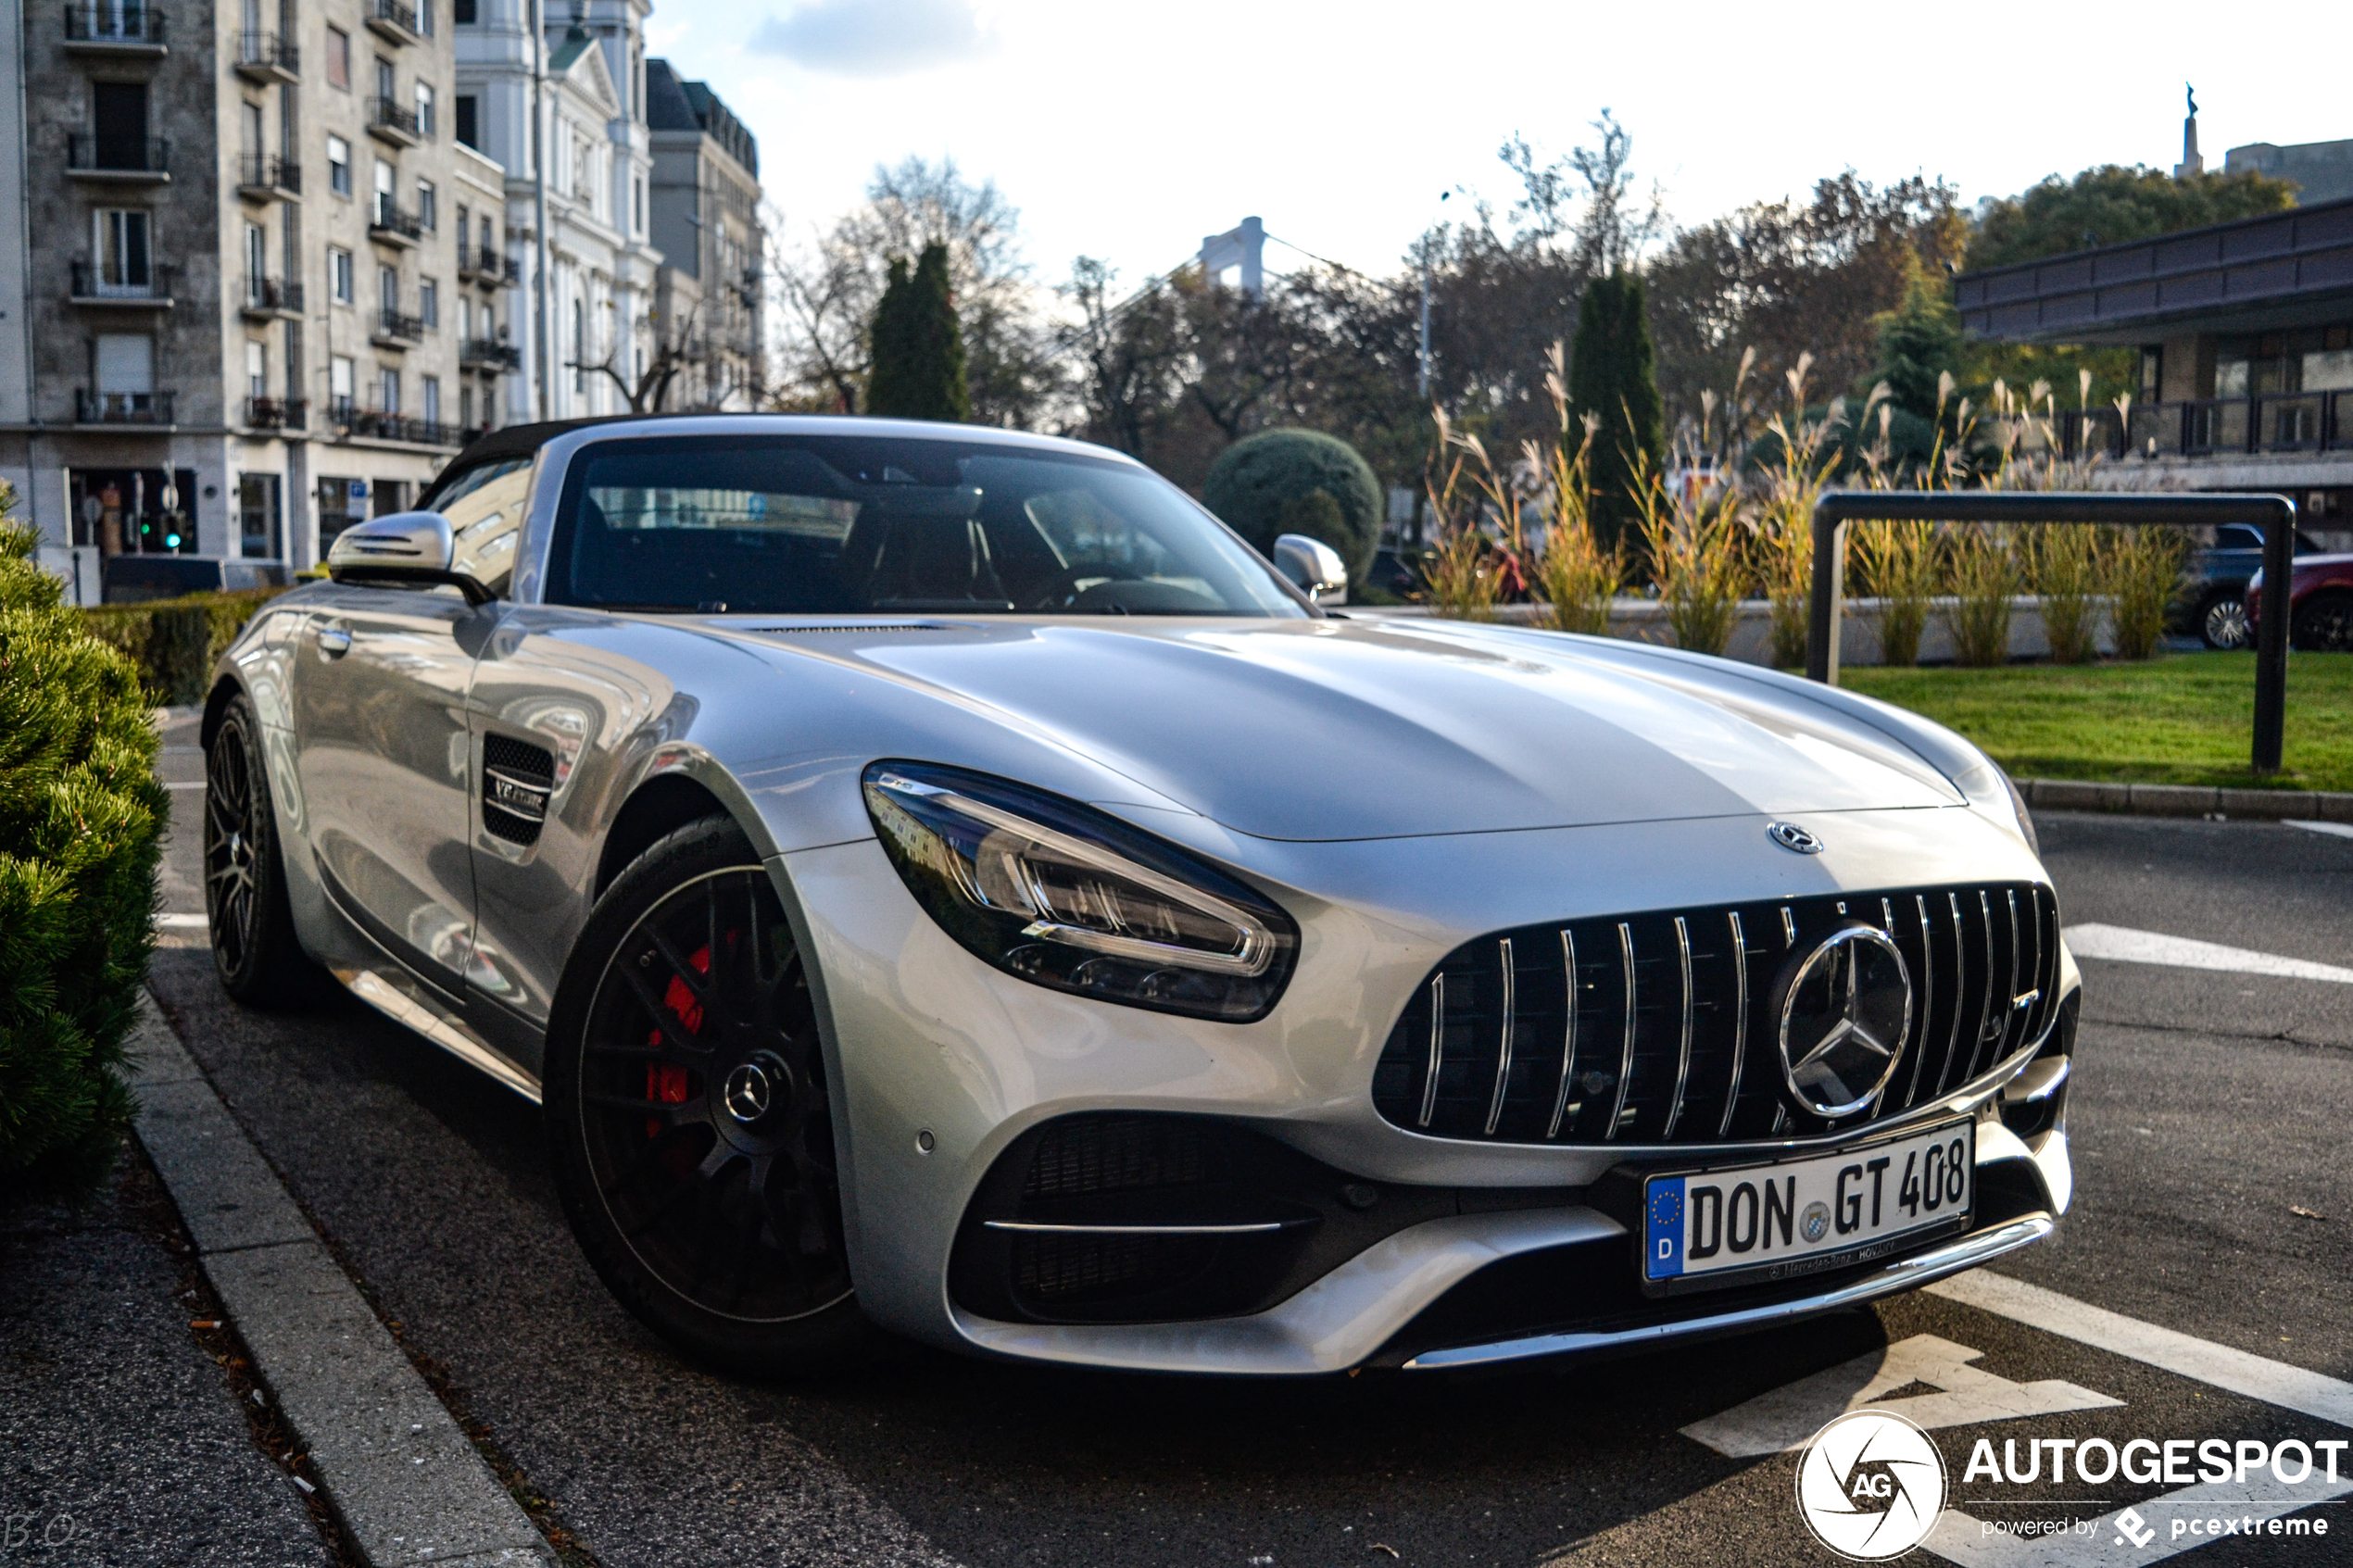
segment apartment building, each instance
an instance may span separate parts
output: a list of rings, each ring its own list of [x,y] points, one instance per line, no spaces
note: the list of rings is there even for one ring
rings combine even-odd
[[[647,99],[653,160],[651,200],[653,242],[665,259],[657,280],[654,338],[677,362],[666,402],[670,408],[743,411],[761,407],[765,372],[761,286],[766,237],[761,222],[757,140],[704,82],[682,80],[663,59],[647,61]]]
[[[459,193],[486,178],[452,135],[455,59],[444,0],[73,0],[23,13],[20,54],[26,391],[17,408],[1,399],[0,476],[13,482],[52,548],[67,551],[79,593],[202,583],[202,572],[168,570],[175,557],[282,571],[308,569],[349,520],[402,507],[467,438],[466,407],[489,409],[477,383],[504,365],[468,360],[460,328],[509,291],[505,267],[486,275],[454,222]]]

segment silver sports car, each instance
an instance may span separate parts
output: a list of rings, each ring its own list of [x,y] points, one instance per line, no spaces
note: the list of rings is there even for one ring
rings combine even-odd
[[[204,718],[212,949],[232,994],[265,1005],[334,983],[545,1107],[561,1198],[587,1258],[628,1308],[686,1351],[733,1368],[797,1372],[852,1364],[889,1335],[985,1354],[1114,1367],[1267,1374],[1435,1367],[1644,1345],[1781,1322],[1918,1286],[2048,1235],[2070,1198],[2064,1108],[2080,983],[2022,803],[1985,756],[1942,727],[1845,692],[1648,645],[1333,610],[1331,552],[1286,539],[1279,571],[1170,484],[1116,453],[999,431],[848,419],[716,415],[518,428],[478,442],[407,512],[346,531],[323,582],[275,599],[223,659]]]

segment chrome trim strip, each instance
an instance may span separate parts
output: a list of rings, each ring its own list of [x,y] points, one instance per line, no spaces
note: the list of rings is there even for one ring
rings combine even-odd
[[[1669,1111],[1661,1134],[1662,1139],[1671,1139],[1683,1105],[1690,1068],[1693,1024],[1694,1001],[1690,937],[1685,917],[1676,916],[1675,922],[1681,977],[1681,1012],[1677,1076]]]
[[[1790,906],[1784,904],[1780,910],[1784,936],[1785,948],[1793,948],[1795,940],[1795,932],[1793,910]]]
[[[1275,1221],[1245,1223],[1151,1225],[1146,1224],[1063,1224],[997,1220],[984,1221],[984,1229],[1029,1234],[1175,1236],[1239,1235],[1277,1232],[1303,1222]]]
[[[1610,1121],[1604,1134],[1604,1141],[1615,1139],[1629,1091],[1636,1035],[1636,985],[1634,957],[1629,924],[1621,921],[1617,925],[1622,957],[1624,1015],[1622,1055],[1617,1095]]]
[[[540,1080],[501,1056],[455,1019],[444,1017],[373,973],[371,970],[333,970],[334,977],[362,1001],[537,1105],[542,1099]]]
[[[1724,1110],[1719,1123],[1718,1139],[1728,1137],[1737,1102],[1744,1057],[1749,1005],[1744,936],[1740,916],[1736,910],[1729,913],[1730,931],[1732,943],[1736,981],[1735,1024],[1731,1076]]]
[[[1426,1084],[1419,1111],[1418,1125],[1428,1127],[1433,1116],[1443,1052],[1444,992],[1442,972],[1433,975],[1430,983],[1431,1018]]]
[[[1848,1286],[1792,1300],[1634,1329],[1544,1335],[1488,1344],[1424,1352],[1403,1363],[1404,1370],[1426,1370],[1483,1364],[1519,1359],[1660,1344],[1692,1336],[1744,1330],[1852,1306],[1972,1268],[2051,1235],[2057,1223],[2048,1213],[2037,1212],[1989,1230],[1967,1236],[1887,1267]]]
[[[2027,1104],[2048,1098],[2068,1081],[2071,1071],[2071,1059],[2064,1056],[2034,1060],[2002,1089],[2001,1096],[2004,1105]]]
[[[1975,1077],[1978,1059],[1986,1042],[1984,1030],[1987,1022],[1996,1016],[1994,1011],[1994,947],[1990,897],[1986,890],[1980,889],[1980,899],[1983,935],[1984,960],[1984,984],[1977,1031],[1969,1062],[1968,1076]]]
[[[1561,931],[1566,983],[1566,1021],[1561,1063],[1561,1075],[1554,1106],[1545,1136],[1548,1141],[1557,1135],[1566,1109],[1573,1079],[1575,1047],[1578,1024],[1578,984],[1576,954],[1572,932],[1565,926]]]
[[[1955,955],[1955,1015],[1949,1030],[1945,1057],[1940,1067],[1937,1082],[1938,1092],[1942,1093],[1949,1080],[1957,1052],[1957,1044],[1963,1015],[1961,993],[1966,978],[1965,925],[1957,892],[1947,891],[1948,905],[1953,922]]]
[[[1933,977],[1933,944],[1931,923],[1923,895],[1916,895],[1915,899],[1922,948],[1922,975],[1921,1035],[1915,1048],[1914,1065],[1906,1094],[1906,1104],[1917,1098],[1930,1034],[1931,1029],[1934,997]]]
[[[1502,972],[1502,992],[1499,1060],[1491,1098],[1491,1106],[1484,1128],[1485,1135],[1491,1136],[1495,1133],[1504,1103],[1505,1092],[1512,1058],[1515,1029],[1515,974],[1512,940],[1506,937],[1498,939],[1499,958]]]
[[[2007,996],[2012,998],[2011,1005],[2004,1009],[2001,1017],[2001,1046],[2007,1047],[2016,1004],[2015,999],[2019,995],[2018,980],[2022,944],[2022,936],[2019,923],[2015,888],[2006,894],[2010,929],[2010,975]]]

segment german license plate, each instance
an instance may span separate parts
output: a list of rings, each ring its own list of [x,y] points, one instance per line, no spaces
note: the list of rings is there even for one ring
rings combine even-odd
[[[1756,1165],[1650,1176],[1644,1185],[1644,1280],[1654,1291],[1672,1291],[1798,1276],[1890,1255],[1931,1236],[1967,1228],[1974,1199],[1974,1123],[1958,1120],[1918,1134],[1830,1153]]]

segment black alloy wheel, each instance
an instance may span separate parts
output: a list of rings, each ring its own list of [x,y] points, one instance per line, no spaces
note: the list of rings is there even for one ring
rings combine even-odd
[[[2353,652],[2353,593],[2332,591],[2313,595],[2296,613],[2291,623],[2293,647],[2300,651],[2323,652]]]
[[[239,1002],[264,1007],[293,1007],[316,1001],[329,989],[325,974],[301,950],[295,933],[258,717],[248,698],[241,694],[230,699],[207,746],[203,834],[205,897],[211,949],[223,987]]]
[[[713,818],[682,829],[650,847],[605,894],[580,941],[551,1018],[545,1091],[558,1178],[576,1236],[605,1282],[644,1322],[702,1360],[743,1372],[803,1374],[840,1369],[862,1359],[873,1334],[856,1307],[842,1227],[831,1098],[805,965],[767,872],[732,822]]]
[[[2250,645],[2251,633],[2246,604],[2242,593],[2227,592],[2213,596],[2205,602],[2198,611],[2196,628],[2203,641],[2209,649],[2229,650],[2243,648]]]

